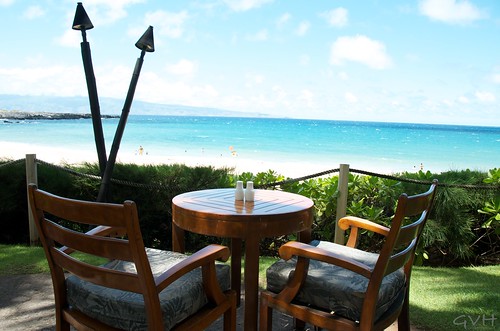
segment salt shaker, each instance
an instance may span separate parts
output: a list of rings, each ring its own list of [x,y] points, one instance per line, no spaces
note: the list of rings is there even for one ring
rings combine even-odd
[[[247,181],[246,185],[245,194],[245,200],[248,201],[254,201],[255,192],[254,191],[253,182],[251,181]]]
[[[244,196],[243,183],[242,181],[237,181],[236,183],[235,196],[235,200],[244,200]]]

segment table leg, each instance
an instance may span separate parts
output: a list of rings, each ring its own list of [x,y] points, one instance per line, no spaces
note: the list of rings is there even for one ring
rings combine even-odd
[[[231,241],[231,288],[237,292],[237,305],[240,306],[241,292],[241,267],[242,239],[238,238],[232,238]]]
[[[311,236],[312,238],[311,231],[312,233],[311,228],[306,229],[298,233],[298,241],[309,244],[311,241]]]
[[[247,237],[245,241],[245,269],[244,273],[245,293],[245,310],[244,329],[248,331],[251,330],[257,330],[258,312],[258,289],[259,267],[259,239],[257,235],[252,235],[254,236]]]
[[[185,231],[176,225],[172,221],[172,250],[175,252],[179,252],[184,253],[185,251]]]

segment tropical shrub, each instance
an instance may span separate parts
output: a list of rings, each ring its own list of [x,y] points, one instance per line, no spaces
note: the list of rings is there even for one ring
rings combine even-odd
[[[483,180],[484,183],[494,185],[497,187],[495,195],[485,202],[482,208],[478,209],[478,213],[484,216],[484,220],[481,225],[477,230],[478,234],[475,242],[477,246],[481,246],[485,248],[480,251],[482,256],[487,259],[491,259],[491,263],[497,263],[500,261],[498,244],[500,241],[500,190],[497,188],[500,187],[500,168],[489,169],[488,177]]]
[[[423,171],[385,176],[349,174],[347,213],[372,220],[381,224],[389,225],[399,195],[404,192],[410,195],[422,192],[428,188],[431,180],[437,178],[440,182],[434,207],[424,231],[418,250],[417,262],[431,265],[461,265],[491,263],[498,263],[498,247],[500,242],[498,233],[499,211],[498,190],[473,189],[479,185],[490,184],[498,188],[499,169],[493,169],[487,174],[475,171],[451,171],[438,174]],[[154,165],[116,164],[113,175],[108,202],[121,202],[128,199],[137,203],[145,245],[161,248],[171,248],[171,200],[175,195],[192,190],[221,187],[234,187],[236,180],[253,181],[256,188],[280,189],[309,197],[314,201],[315,215],[312,237],[330,241],[334,240],[339,179],[337,175],[324,176],[300,181],[285,177],[271,170],[255,174],[249,173],[235,174],[232,169],[216,169],[212,167],[188,167],[184,165]],[[0,161],[0,200],[0,224],[3,230],[0,236],[1,243],[29,243],[25,172],[24,162],[3,166]],[[98,164],[86,164],[76,166],[64,165],[65,169],[43,163],[38,165],[38,177],[39,187],[59,195],[95,201],[100,187]],[[186,235],[186,247],[193,252],[210,242],[228,244],[230,240],[190,234]],[[278,248],[286,241],[297,238],[293,235],[262,240],[261,248],[264,255],[276,255]],[[375,251],[380,248],[382,237],[367,232],[362,235],[361,248]]]
[[[486,201],[484,207],[477,212],[487,215],[487,219],[482,225],[483,228],[493,229],[496,234],[500,234],[500,193],[499,191],[490,201]],[[495,168],[488,171],[488,177],[483,180],[484,183],[500,186],[500,168]]]

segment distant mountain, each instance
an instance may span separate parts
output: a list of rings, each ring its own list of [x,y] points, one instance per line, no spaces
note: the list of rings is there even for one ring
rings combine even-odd
[[[0,110],[31,112],[70,113],[89,113],[90,109],[88,97],[64,97],[40,96],[4,95],[0,94]],[[236,117],[270,117],[262,113],[238,112],[214,108],[196,107],[177,105],[172,105],[151,103],[140,101],[133,101],[130,113],[132,115],[167,115],[190,116],[213,116]],[[100,110],[102,115],[120,115],[123,108],[124,100],[99,97]]]

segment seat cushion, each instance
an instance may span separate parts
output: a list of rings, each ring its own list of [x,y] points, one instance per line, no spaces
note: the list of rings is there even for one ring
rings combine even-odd
[[[338,266],[311,260],[306,281],[296,298],[298,302],[307,304],[359,322],[365,293],[368,285],[368,279],[356,273]],[[405,276],[402,268],[384,277],[382,283],[377,304],[375,321],[396,302],[400,303],[404,297]],[[274,263],[267,271],[267,289],[272,292],[277,293],[282,290],[295,269],[297,258],[295,257],[287,261],[281,259]],[[368,252],[324,241],[315,240],[310,244],[355,260],[373,268],[378,258],[378,254]]]
[[[139,294],[100,286],[80,279],[75,276],[69,276],[66,280],[69,305],[102,322],[121,329],[130,330],[147,330],[147,324],[143,296]],[[177,280],[160,293],[160,302],[163,313],[165,330],[168,330],[189,316],[196,312],[208,302],[202,283],[201,268],[197,268]],[[153,274],[157,276],[172,266],[185,259],[187,255],[179,253],[148,248],[146,250]],[[217,278],[223,291],[230,289],[230,269],[228,265],[216,263]],[[112,261],[104,265],[109,268],[122,271],[136,272],[134,263],[122,261]]]

